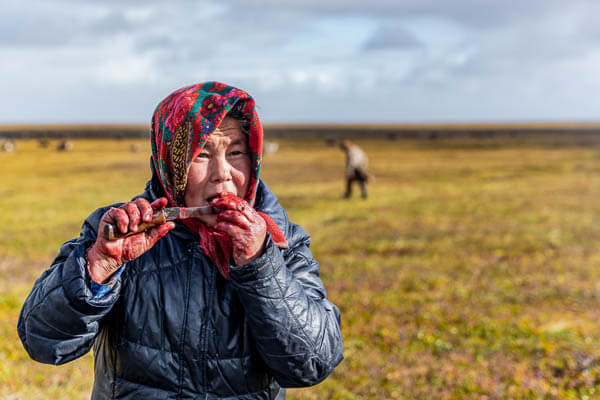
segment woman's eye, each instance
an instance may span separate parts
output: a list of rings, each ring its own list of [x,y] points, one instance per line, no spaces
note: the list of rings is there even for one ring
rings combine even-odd
[[[202,159],[207,159],[211,156],[210,155],[209,153],[200,153],[197,157],[197,158]]]
[[[240,150],[234,150],[229,152],[229,156],[234,157],[242,156],[243,155],[248,154],[244,151]]]

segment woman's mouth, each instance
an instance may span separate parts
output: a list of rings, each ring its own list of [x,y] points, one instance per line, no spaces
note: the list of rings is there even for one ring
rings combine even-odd
[[[216,199],[224,196],[229,194],[233,194],[234,193],[227,192],[223,191],[225,192],[219,192],[215,194],[211,195],[206,198],[207,203],[209,203],[209,204]]]

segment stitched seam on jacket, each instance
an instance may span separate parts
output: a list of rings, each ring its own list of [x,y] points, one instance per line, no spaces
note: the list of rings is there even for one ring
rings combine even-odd
[[[188,269],[186,287],[185,297],[184,314],[184,320],[182,324],[182,329],[180,342],[181,344],[181,350],[179,354],[180,359],[179,362],[179,370],[178,389],[176,398],[181,398],[183,387],[183,365],[184,361],[185,345],[185,334],[187,327],[187,322],[189,303],[189,297],[191,281],[191,272],[194,266],[188,264]],[[192,256],[190,259],[190,263],[193,263],[194,259]]]
[[[249,392],[236,395],[235,394],[236,398],[240,398],[236,396],[254,396],[252,395],[268,392],[266,393],[270,392],[271,385],[274,383],[272,382],[267,385],[267,386],[263,388],[253,392]],[[234,398],[229,396],[226,398],[229,399]],[[280,385],[278,393],[282,388]]]
[[[317,298],[311,296],[307,293],[306,292],[307,297],[308,297],[314,301],[322,304],[323,300],[327,300],[325,296]],[[302,258],[307,262],[310,263],[310,259],[304,254],[300,252],[293,252],[293,254],[298,256]],[[325,362],[329,362],[331,360],[327,360],[320,357],[319,352],[315,353],[317,360],[318,360],[325,363]],[[325,330],[324,328],[322,337],[323,336],[327,335],[326,328]],[[330,318],[329,314],[327,314],[326,318],[328,319]],[[317,345],[313,343],[313,349]]]
[[[150,349],[161,352],[173,354],[179,354],[179,352],[177,351],[168,350],[151,346],[134,341],[129,339],[125,337],[124,336],[121,340],[135,345],[138,346]]]
[[[182,256],[172,261],[169,265],[165,266],[161,266],[157,264],[157,268],[153,269],[136,270],[135,267],[129,268],[126,270],[128,271],[127,278],[129,280],[133,280],[133,278],[139,279],[145,275],[152,274],[157,274],[161,272],[166,270],[178,268],[182,261],[187,256],[183,255]],[[139,264],[139,261],[135,260],[128,263],[129,264],[135,264],[133,265]]]
[[[246,356],[234,357],[206,357],[206,360],[211,359],[209,360],[216,361],[223,361],[236,360],[249,359],[253,357],[250,355],[244,355]],[[197,362],[201,361],[201,358],[193,358],[193,361]]]
[[[24,316],[24,322],[26,323],[32,313],[42,306],[45,303],[42,301],[40,301]],[[62,281],[60,284],[45,292],[41,299],[42,300],[47,298],[50,294],[51,293],[57,289],[62,287]]]
[[[203,381],[204,393],[208,392],[208,373],[207,369],[208,349],[208,337],[209,321],[209,317],[207,316],[204,322],[205,326],[202,333],[202,346],[201,344],[202,353],[201,355],[203,363]],[[213,297],[217,294],[212,291],[216,289],[216,272],[214,268],[211,268],[209,273],[211,278],[209,284],[209,292],[207,308],[209,315],[212,308],[214,299]]]
[[[64,293],[64,297],[71,308],[80,312],[74,305],[70,298],[67,295],[63,285],[63,282],[61,281],[60,285],[57,285],[47,292],[46,292],[42,298],[44,300],[53,292],[57,289],[62,288]],[[32,313],[39,308],[45,304],[45,301],[41,301],[26,315],[28,316],[23,319],[26,327],[27,321]],[[26,336],[26,342],[29,342],[28,337],[30,336],[29,329],[27,329]],[[98,333],[98,332],[94,333],[94,341]],[[86,327],[90,327],[90,323],[86,323]]]
[[[256,391],[240,394],[243,396],[251,396],[255,394],[264,393],[264,392],[269,390],[270,389],[273,382],[271,382],[265,387]],[[142,383],[126,379],[127,378],[119,378],[120,381],[122,381],[137,385],[154,389],[156,389],[156,388]],[[160,388],[158,389],[162,392],[172,393],[176,393]],[[280,391],[282,387],[280,385]],[[176,395],[179,396],[179,394]]]
[[[118,379],[120,381],[129,383],[135,385],[161,391],[162,392],[173,393],[177,393],[163,388],[156,388],[158,387],[148,385],[141,382],[135,381],[122,377]],[[150,400],[152,399],[147,399]]]
[[[312,299],[319,302],[326,299],[327,298],[322,291],[325,291],[324,287],[320,288],[310,288],[316,290],[319,292],[319,297],[312,296],[307,293],[307,296]],[[307,264],[312,265],[314,264],[309,257],[308,257],[304,254],[300,252],[293,252],[293,255],[298,256],[304,259],[304,260]],[[320,274],[314,274],[319,278],[320,278]],[[312,271],[311,274],[312,276]]]
[[[311,345],[311,349],[315,349],[315,344],[311,340],[305,329],[301,325],[292,310],[284,294],[283,288],[281,286],[278,279],[274,276],[276,282],[281,294],[282,299],[287,308],[289,313],[294,321],[297,327],[302,331],[304,336],[307,343]],[[321,361],[322,361],[318,354],[314,355],[314,350],[309,350],[308,354],[311,354],[311,358],[314,357]],[[269,257],[270,263],[271,261],[271,266],[275,272],[274,264],[273,259]],[[307,297],[313,300],[308,294],[304,293]]]
[[[117,361],[116,363],[117,357],[117,348],[116,344],[114,344],[110,347],[112,348],[113,358],[113,377],[112,388],[112,400],[116,399],[116,393],[117,373]]]

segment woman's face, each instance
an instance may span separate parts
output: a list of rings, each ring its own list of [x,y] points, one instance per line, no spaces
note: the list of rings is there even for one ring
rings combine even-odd
[[[243,199],[247,193],[251,174],[251,158],[249,152],[247,136],[243,133],[237,120],[226,117],[210,136],[201,152],[192,162],[188,172],[187,183],[184,196],[185,205],[189,207],[207,205],[213,198],[222,193],[232,193]],[[209,225],[213,225],[216,221],[216,214],[203,220]]]

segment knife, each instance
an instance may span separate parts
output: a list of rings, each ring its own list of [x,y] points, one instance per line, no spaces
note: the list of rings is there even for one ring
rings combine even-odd
[[[169,207],[165,208],[153,214],[151,222],[145,222],[138,224],[138,231],[130,231],[126,233],[121,233],[116,223],[104,225],[104,229],[103,234],[105,239],[110,241],[134,235],[142,232],[154,227],[176,219],[187,219],[192,218],[199,219],[199,217],[219,213],[221,209],[209,205],[196,207]]]

